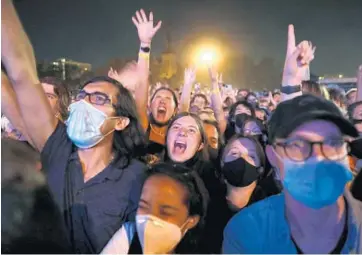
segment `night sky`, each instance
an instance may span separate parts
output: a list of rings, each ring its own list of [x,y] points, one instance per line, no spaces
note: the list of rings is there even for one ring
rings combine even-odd
[[[229,56],[246,53],[256,60],[266,57],[271,57],[281,64],[285,54],[287,24],[291,23],[295,25],[297,40],[309,39],[317,46],[316,59],[312,65],[312,72],[319,74],[334,74],[355,75],[358,65],[362,63],[362,0],[221,0],[21,0],[15,3],[20,16],[33,44],[38,59],[51,60],[61,57],[66,57],[79,61],[88,62],[97,67],[105,64],[110,59],[117,57],[136,57],[138,46],[137,32],[130,18],[138,8],[154,11],[155,20],[162,19],[163,26],[153,42],[153,52],[158,55],[165,47],[166,30],[171,31],[175,49],[178,54],[184,56],[184,50],[189,43],[196,41],[198,37],[213,38],[221,43]]]

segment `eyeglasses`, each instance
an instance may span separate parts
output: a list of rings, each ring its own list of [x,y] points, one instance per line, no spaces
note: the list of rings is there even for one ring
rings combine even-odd
[[[344,159],[348,155],[349,151],[349,147],[347,142],[342,138],[340,139],[330,139],[323,141],[317,142],[313,142],[302,139],[298,139],[289,141],[276,143],[275,145],[282,147],[286,156],[293,161],[299,162],[304,161],[311,157],[313,150],[314,145],[318,145],[324,157],[329,160],[335,160],[333,161]]]
[[[108,95],[105,94],[100,92],[87,93],[86,91],[82,90],[77,94],[77,95],[75,98],[76,101],[83,100],[84,100],[87,96],[90,102],[91,103],[97,105],[113,105],[111,100]]]
[[[263,133],[259,130],[261,129],[256,128],[252,129],[245,128],[243,131],[244,131],[244,135],[260,135]]]

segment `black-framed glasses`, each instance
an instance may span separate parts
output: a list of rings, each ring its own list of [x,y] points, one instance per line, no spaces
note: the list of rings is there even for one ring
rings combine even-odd
[[[262,133],[260,129],[258,128],[244,128],[243,132],[245,136],[246,135],[262,135]]]
[[[83,90],[81,90],[77,95],[75,98],[76,101],[83,100],[84,100],[87,96],[90,102],[91,103],[97,105],[113,105],[111,100],[108,95],[101,92],[97,92],[89,93]]]
[[[334,161],[343,159],[348,155],[349,151],[349,146],[346,140],[342,138],[335,139],[329,139],[324,141],[314,142],[302,139],[297,139],[284,142],[278,142],[274,145],[282,147],[286,156],[290,159],[294,161],[299,162],[304,161],[311,157],[313,150],[314,145],[318,145],[324,157],[329,160],[334,160]]]

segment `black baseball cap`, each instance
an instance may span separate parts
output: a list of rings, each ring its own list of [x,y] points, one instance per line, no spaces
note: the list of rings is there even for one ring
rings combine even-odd
[[[343,134],[353,137],[358,137],[358,133],[352,123],[345,118],[339,108],[334,103],[327,100],[310,94],[306,94],[280,103],[276,109],[268,123],[269,140],[269,144],[272,144],[275,140],[275,138],[286,138],[299,126],[309,121],[320,119],[330,121],[337,125]]]

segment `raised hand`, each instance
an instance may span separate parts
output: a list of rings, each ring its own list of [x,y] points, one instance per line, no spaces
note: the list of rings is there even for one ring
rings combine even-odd
[[[184,84],[187,85],[191,86],[195,83],[196,77],[196,69],[194,68],[187,68],[185,69],[184,78]]]
[[[283,73],[283,80],[282,85],[293,85],[300,84],[308,70],[310,62],[314,59],[314,54],[316,49],[310,41],[303,41],[296,46],[294,27],[293,25],[289,25],[288,30],[288,35],[287,50],[284,68]]]
[[[151,44],[152,39],[156,33],[161,27],[163,21],[159,21],[156,26],[154,26],[153,21],[153,14],[151,11],[148,19],[145,12],[142,8],[140,11],[136,11],[135,16],[132,17],[132,20],[138,31],[138,35],[141,43],[146,44]]]
[[[208,68],[209,76],[213,84],[219,84],[220,82],[220,77],[221,79],[221,83],[222,81],[222,73],[220,76],[216,69],[212,66],[211,66]]]
[[[132,91],[134,91],[137,84],[138,84],[139,80],[138,77],[139,79],[137,64],[135,61],[132,61],[128,63],[127,62],[126,66],[119,71],[114,70],[111,66],[110,70],[108,72],[108,76],[116,80],[122,84],[123,86]]]

